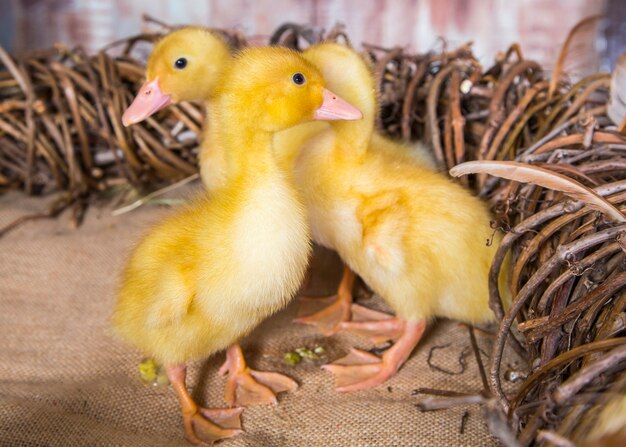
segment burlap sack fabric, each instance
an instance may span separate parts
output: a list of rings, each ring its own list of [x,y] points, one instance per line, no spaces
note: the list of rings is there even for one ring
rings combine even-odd
[[[0,240],[0,446],[189,446],[184,439],[178,403],[170,388],[151,388],[140,381],[137,369],[142,354],[118,342],[111,333],[109,323],[118,276],[129,250],[147,228],[169,210],[149,205],[118,217],[112,217],[110,208],[90,207],[84,224],[77,230],[68,227],[68,217],[28,222]],[[433,345],[441,347],[432,352],[431,363],[452,371],[460,371],[459,355],[470,346],[466,328],[453,321],[441,321],[432,326],[422,343],[404,367],[385,387],[351,394],[334,393],[332,377],[316,364],[304,362],[292,367],[283,362],[283,354],[298,347],[324,346],[328,361],[343,356],[352,345],[369,348],[365,340],[343,334],[325,340],[312,329],[291,323],[297,308],[293,305],[269,320],[242,342],[249,365],[260,370],[277,370],[294,377],[302,386],[294,393],[280,395],[279,405],[248,408],[241,417],[246,433],[220,445],[227,446],[487,446],[498,445],[488,432],[477,407],[422,413],[415,408],[414,388],[423,387],[473,392],[481,388],[475,360],[469,355],[464,373],[452,375],[433,369],[426,361]],[[191,365],[188,383],[196,400],[209,407],[223,406],[223,380],[216,372],[225,357],[221,354]],[[307,293],[319,295],[332,293],[341,271],[336,259],[326,252],[318,252]],[[23,214],[45,210],[49,199],[28,198],[18,192],[0,196],[0,226]],[[488,352],[489,340],[481,336],[478,343]],[[375,298],[362,304],[381,305]]]

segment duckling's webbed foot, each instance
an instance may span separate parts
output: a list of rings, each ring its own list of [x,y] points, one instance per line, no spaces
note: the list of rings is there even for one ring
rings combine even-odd
[[[321,367],[335,375],[336,391],[341,392],[348,392],[372,388],[383,383],[395,374],[407,359],[423,335],[426,324],[424,319],[417,322],[409,322],[403,321],[403,331],[397,342],[386,351],[381,358],[369,352],[356,349],[352,349],[348,355],[330,364]]]
[[[243,432],[241,428],[240,418],[243,408],[216,409],[199,408],[196,412],[188,416],[184,415],[185,438],[194,445],[210,445],[219,440],[233,437]]]
[[[312,325],[318,328],[321,333],[326,336],[331,336],[339,331],[342,323],[350,320],[351,316],[352,294],[352,289],[355,279],[355,275],[350,268],[345,267],[342,279],[338,288],[337,294],[326,298],[312,298],[304,297],[300,298],[300,307],[298,313],[300,316],[293,321],[297,323]]]
[[[274,372],[267,372],[252,370],[246,364],[241,348],[237,343],[228,348],[226,361],[219,372],[222,376],[228,374],[227,381],[225,388],[225,400],[230,405],[250,406],[268,404],[277,404],[276,394],[286,391],[294,391],[298,386],[294,380],[282,374]]]
[[[185,433],[185,438],[191,443],[195,445],[210,445],[219,440],[233,437],[241,433],[242,434],[240,416],[244,408],[211,409],[199,407],[191,397],[188,392],[185,384],[186,370],[185,366],[171,366],[166,368],[167,375],[181,403]]]
[[[352,317],[351,321],[342,322],[340,325],[341,330],[349,331],[363,337],[367,338],[376,345],[382,344],[390,340],[396,340],[404,333],[405,323],[401,318],[395,318],[391,315],[364,307],[354,303],[351,308]]]

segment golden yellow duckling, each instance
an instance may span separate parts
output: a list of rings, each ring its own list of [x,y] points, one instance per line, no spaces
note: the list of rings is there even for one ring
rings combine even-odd
[[[194,402],[185,386],[186,362],[207,357],[234,344],[264,319],[286,305],[299,286],[305,271],[310,250],[309,231],[303,206],[294,187],[277,165],[271,141],[275,132],[307,120],[322,119],[359,119],[360,112],[324,88],[324,81],[316,69],[292,51],[276,48],[246,50],[228,67],[216,89],[216,106],[212,115],[212,132],[219,132],[225,159],[236,168],[230,174],[227,184],[216,194],[205,196],[172,215],[150,231],[132,253],[124,271],[113,317],[114,328],[121,338],[165,365],[167,374],[181,403],[186,436],[194,444],[208,443],[240,434],[240,408],[224,409],[203,409]],[[171,63],[175,64],[179,57],[175,54]]]

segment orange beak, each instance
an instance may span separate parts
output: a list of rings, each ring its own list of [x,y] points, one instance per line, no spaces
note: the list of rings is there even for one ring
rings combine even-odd
[[[158,111],[164,108],[172,103],[171,95],[167,95],[162,92],[158,83],[158,76],[152,81],[146,81],[141,87],[131,105],[127,108],[122,117],[122,122],[125,127],[142,121]]]
[[[323,103],[316,111],[314,117],[315,120],[331,121],[332,120],[358,120],[363,118],[362,112],[346,101],[327,89],[323,89]]]

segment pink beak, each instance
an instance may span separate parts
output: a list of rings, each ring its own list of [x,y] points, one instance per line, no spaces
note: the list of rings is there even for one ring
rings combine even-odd
[[[158,76],[152,81],[148,81],[144,82],[132,103],[126,110],[122,117],[122,122],[125,127],[142,121],[149,117],[153,114],[172,103],[171,95],[165,95],[161,90],[158,83]]]
[[[363,118],[362,112],[346,101],[327,89],[323,89],[323,104],[315,111],[314,119],[327,121],[334,120],[357,120]]]

